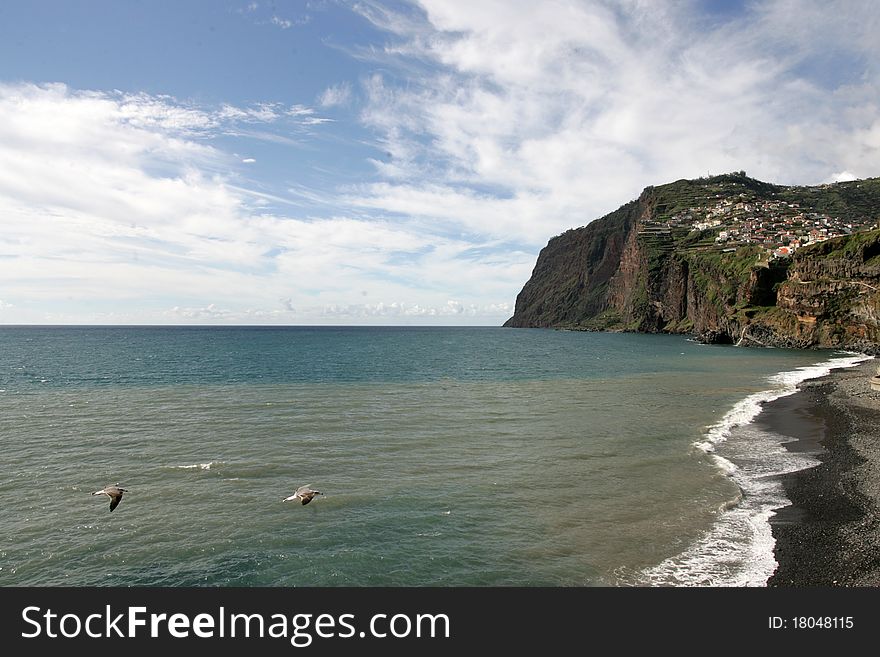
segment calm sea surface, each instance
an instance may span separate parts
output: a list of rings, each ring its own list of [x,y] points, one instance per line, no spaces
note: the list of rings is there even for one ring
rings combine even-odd
[[[796,382],[857,360],[843,353],[743,349],[700,345],[679,337],[492,328],[4,327],[0,329],[0,585],[247,586],[655,585],[762,584],[775,567],[767,516],[785,500],[775,475],[808,464],[809,457],[786,453],[779,437],[757,431],[750,423],[763,401],[792,391]],[[307,506],[280,501],[304,483],[326,493]],[[89,494],[116,481],[130,490],[112,514],[106,497]]]

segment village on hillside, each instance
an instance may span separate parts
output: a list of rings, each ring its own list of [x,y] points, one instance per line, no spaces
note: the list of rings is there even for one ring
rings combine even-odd
[[[754,194],[740,193],[734,196],[719,194],[699,199],[700,203],[666,216],[661,213],[656,220],[644,219],[640,222],[639,234],[666,242],[671,246],[673,236],[681,236],[698,231],[711,231],[700,240],[702,247],[734,252],[738,247],[756,245],[763,247],[768,257],[787,257],[803,246],[860,231],[880,227],[876,217],[868,217],[843,219],[802,207],[801,203],[780,199],[757,198]]]

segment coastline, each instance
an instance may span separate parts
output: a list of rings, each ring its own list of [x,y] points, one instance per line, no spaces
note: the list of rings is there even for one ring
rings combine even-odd
[[[833,370],[829,375],[801,383],[797,393],[767,403],[756,421],[760,426],[793,439],[784,446],[791,451],[808,452],[820,461],[819,465],[783,475],[781,480],[791,504],[776,510],[770,522],[775,544],[774,555],[778,565],[767,586],[880,586],[880,516],[880,441],[875,430],[880,424],[880,391],[871,390],[869,379],[877,370],[878,360],[868,360],[853,367]]]

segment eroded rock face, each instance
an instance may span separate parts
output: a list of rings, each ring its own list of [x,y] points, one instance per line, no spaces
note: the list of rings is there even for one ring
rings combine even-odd
[[[532,276],[517,297],[515,315],[504,325],[515,327],[550,327],[576,325],[585,318],[597,316],[609,307],[607,291],[611,278],[619,271],[622,252],[628,236],[635,224],[637,203],[630,203],[611,214],[582,228],[571,230],[552,239],[539,254]]]
[[[639,199],[596,221],[553,238],[541,252],[532,275],[517,298],[515,313],[504,326],[689,333],[706,342],[787,347],[841,347],[869,353],[880,353],[880,231],[859,232],[799,249],[791,259],[768,260],[762,249],[689,248],[684,240],[678,240],[657,221],[662,200],[654,188],[647,188]]]
[[[880,344],[880,267],[867,263],[865,250],[856,249],[846,253],[847,242],[857,239],[865,240],[874,245],[880,245],[880,238],[874,232],[833,241],[833,244],[823,243],[823,248],[806,249],[797,255],[789,270],[787,279],[779,288],[777,306],[796,319],[795,335],[808,345],[850,347],[857,345],[864,351],[867,344]],[[837,253],[827,251],[836,244],[841,248]],[[874,257],[867,251],[869,260]]]

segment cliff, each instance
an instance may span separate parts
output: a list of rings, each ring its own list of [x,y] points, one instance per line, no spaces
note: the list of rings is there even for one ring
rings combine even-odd
[[[786,347],[836,347],[880,354],[880,230],[872,230],[880,218],[880,178],[814,187],[784,187],[750,179],[743,172],[647,188],[638,199],[597,220],[553,238],[540,253],[534,271],[517,298],[515,312],[504,326],[681,333],[693,334],[703,341]]]

